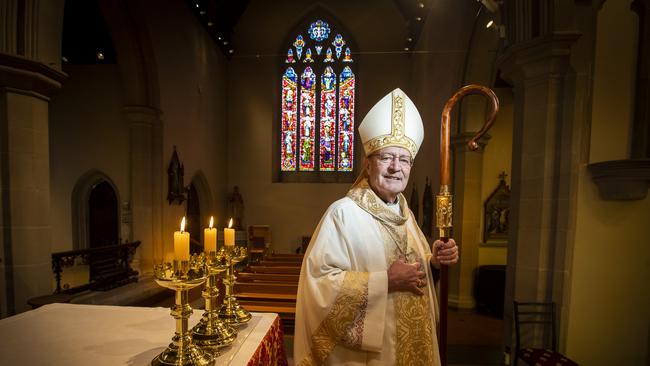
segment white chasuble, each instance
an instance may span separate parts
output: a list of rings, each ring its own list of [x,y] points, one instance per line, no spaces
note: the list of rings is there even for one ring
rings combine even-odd
[[[335,202],[327,210],[314,233],[302,265],[298,290],[294,345],[294,360],[296,365],[440,365],[436,333],[437,305],[434,284],[429,265],[431,254],[429,246],[406,204],[406,199],[400,195],[399,200],[402,216],[390,209],[369,187],[365,179],[351,189],[346,197]],[[408,262],[420,261],[427,277],[424,297],[407,292],[388,292],[387,269],[402,254]]]

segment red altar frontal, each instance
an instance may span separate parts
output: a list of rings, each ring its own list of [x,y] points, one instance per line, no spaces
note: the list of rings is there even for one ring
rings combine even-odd
[[[58,365],[149,365],[152,359],[167,347],[174,333],[174,321],[170,316],[170,310],[166,308],[155,308],[62,304],[50,304],[37,309],[0,320],[0,365],[35,365],[39,364]],[[254,313],[250,322],[240,327],[237,338],[231,346],[221,349],[215,365],[286,365],[287,361],[284,349],[282,328],[278,314],[266,313]],[[189,320],[189,328],[199,321],[202,311],[196,309]]]

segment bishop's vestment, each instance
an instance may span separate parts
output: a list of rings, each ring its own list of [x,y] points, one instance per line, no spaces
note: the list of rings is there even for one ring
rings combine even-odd
[[[399,196],[399,209],[392,209],[377,196],[364,178],[352,188],[345,197],[333,203],[325,213],[314,233],[302,265],[298,290],[294,347],[294,360],[297,365],[440,365],[436,333],[437,303],[434,285],[429,263],[431,252],[428,244],[406,203],[404,196]],[[409,263],[420,261],[426,274],[427,286],[423,289],[426,295],[420,296],[407,292],[388,292],[387,269],[402,254]]]

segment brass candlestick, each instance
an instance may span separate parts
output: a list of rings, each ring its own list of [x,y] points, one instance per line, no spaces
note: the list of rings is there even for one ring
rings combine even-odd
[[[192,330],[192,338],[197,345],[204,347],[222,347],[230,345],[237,336],[237,330],[219,319],[217,299],[219,292],[217,281],[220,274],[227,270],[228,266],[223,250],[220,252],[210,252],[204,259],[208,274],[207,281],[201,296],[205,299],[205,310],[201,320]]]
[[[193,343],[190,331],[188,329],[188,319],[193,311],[189,304],[188,291],[204,282],[206,278],[205,266],[193,257],[188,261],[161,264],[154,267],[155,281],[161,286],[175,291],[175,304],[171,308],[171,314],[176,321],[176,330],[171,343],[164,351],[153,359],[151,363],[152,366],[170,365],[177,366],[204,366],[213,365],[216,355],[211,352],[203,350]]]
[[[223,280],[226,292],[224,301],[219,312],[219,317],[226,323],[232,325],[240,325],[248,322],[253,317],[247,310],[240,306],[234,294],[234,286],[236,278],[234,271],[234,265],[244,260],[247,256],[246,248],[236,248],[236,247],[226,251],[226,259],[229,264],[228,271]]]

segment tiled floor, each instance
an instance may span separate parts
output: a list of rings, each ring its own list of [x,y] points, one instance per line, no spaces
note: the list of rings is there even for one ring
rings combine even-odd
[[[502,365],[503,355],[502,347],[504,327],[503,326],[503,320],[495,317],[479,314],[474,311],[461,311],[450,309],[448,313],[448,366],[455,366],[481,365],[490,366]]]

